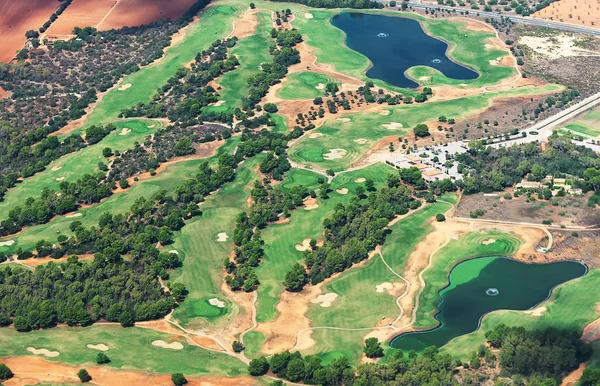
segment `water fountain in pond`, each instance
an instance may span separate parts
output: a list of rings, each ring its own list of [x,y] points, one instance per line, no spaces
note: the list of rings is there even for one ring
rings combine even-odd
[[[499,290],[496,288],[489,288],[486,290],[486,294],[489,296],[497,296],[499,294]]]
[[[440,59],[435,59],[431,61],[433,62],[432,63],[438,64],[442,62],[441,61]]]
[[[382,32],[378,34],[377,37],[384,38],[389,36],[389,34],[384,32]]]

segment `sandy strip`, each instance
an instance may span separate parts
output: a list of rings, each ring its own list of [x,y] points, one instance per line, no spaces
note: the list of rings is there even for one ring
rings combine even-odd
[[[344,195],[348,194],[348,190],[347,188],[344,188],[336,190],[337,193]]]
[[[310,243],[311,239],[307,238],[302,241],[302,244],[296,244],[295,246],[296,250],[303,252],[304,251],[308,250],[310,247]]]
[[[328,293],[320,295],[318,297],[310,301],[310,302],[314,304],[318,304],[322,307],[330,307],[333,301],[338,297],[338,293]]]
[[[404,127],[401,123],[395,122],[390,122],[392,123],[382,125],[387,129],[390,130],[395,130],[400,129]]]
[[[120,131],[119,135],[123,136],[128,134],[132,131],[128,128],[124,128]]]
[[[376,285],[376,292],[381,293],[385,292],[388,290],[392,290],[393,288],[393,284],[389,282],[385,282],[378,285]]]
[[[313,139],[318,138],[323,136],[323,134],[321,133],[311,133],[309,136],[310,139]]]
[[[313,19],[313,14],[309,13],[304,13],[304,18],[307,19]]]
[[[123,91],[128,89],[133,85],[130,83],[125,84],[121,85],[118,89],[119,91]]]
[[[350,119],[348,118],[337,118],[337,121],[344,122],[350,122]]]
[[[224,232],[222,232],[217,235],[217,242],[226,242],[228,239],[228,235]]]
[[[173,342],[169,343],[165,342],[162,340],[156,340],[151,343],[154,346],[169,349],[179,350],[183,349],[183,347],[182,343],[178,342]]]
[[[360,144],[364,144],[368,142],[368,140],[363,138],[358,139],[352,140],[356,143]]]
[[[31,347],[27,347],[27,351],[28,351],[36,355],[43,355],[47,357],[56,357],[60,355],[61,354],[57,351],[51,351],[47,349],[44,348],[38,349]]]
[[[180,253],[176,250],[171,250],[167,252],[172,253],[179,255],[178,254]]]
[[[105,352],[109,350],[109,348],[107,345],[103,344],[87,344],[87,346],[85,347],[92,349],[101,351]]]
[[[496,240],[492,238],[489,239],[482,242],[483,245],[488,245],[493,243],[497,241]]]
[[[323,158],[327,160],[333,160],[342,158],[346,155],[347,151],[344,149],[329,149],[331,150],[327,153],[323,155]]]
[[[537,317],[539,317],[545,314],[547,310],[548,309],[544,306],[540,306],[542,307],[537,307],[531,310],[525,311],[524,312],[525,314]]]
[[[5,246],[12,246],[15,242],[15,240],[10,240],[6,241],[0,242],[0,247]]]
[[[65,218],[72,218],[81,217],[82,215],[82,213],[73,213],[75,214],[67,215],[66,214]]]
[[[59,177],[54,180],[58,181],[62,181],[66,178],[63,176],[61,177]]]
[[[366,178],[365,178],[359,177],[361,178],[357,178],[353,181],[356,183],[362,183],[366,181]]]
[[[209,304],[218,308],[224,308],[226,303],[216,298],[212,298],[208,300]]]
[[[63,166],[57,165],[55,167],[54,165],[51,169],[51,171],[57,171],[63,168],[61,167]]]
[[[304,209],[307,210],[311,210],[315,209],[319,207],[318,202],[319,201],[315,198],[309,197],[304,200]]]

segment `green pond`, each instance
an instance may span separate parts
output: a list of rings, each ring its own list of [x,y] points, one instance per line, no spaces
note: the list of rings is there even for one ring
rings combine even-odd
[[[404,333],[394,338],[390,343],[391,347],[401,349],[405,351],[414,350],[418,352],[429,346],[441,347],[454,338],[474,331],[479,327],[482,317],[490,312],[503,309],[516,310],[526,310],[534,307],[548,298],[555,286],[581,276],[587,273],[587,267],[581,263],[568,261],[543,264],[532,264],[501,257],[486,257],[464,261],[455,266],[449,276],[449,285],[440,291],[441,300],[438,306],[439,312],[435,317],[440,323],[438,327],[427,331]]]

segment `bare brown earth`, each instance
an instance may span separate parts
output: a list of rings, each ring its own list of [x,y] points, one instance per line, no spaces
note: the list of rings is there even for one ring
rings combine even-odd
[[[25,36],[26,31],[31,29],[36,30],[44,24],[58,7],[59,3],[54,0],[29,0],[25,1],[13,0],[0,0],[0,62],[9,62],[15,55],[18,50],[22,49],[26,41]]]
[[[237,19],[233,23],[233,28],[232,32],[228,36],[228,38],[235,36],[240,39],[253,35],[258,23],[257,13],[263,11],[258,9],[253,9],[246,11],[242,17]]]
[[[594,230],[586,231],[578,229],[574,235],[573,231],[566,230],[552,229],[551,233],[553,237],[553,244],[552,249],[548,254],[555,260],[572,260],[574,257],[592,267],[600,267],[600,230]]]
[[[47,361],[39,357],[26,356],[18,357],[2,358],[0,362],[6,364],[16,376],[3,383],[7,386],[21,386],[42,383],[80,383],[77,374],[79,367]],[[98,385],[137,385],[141,386],[150,385],[168,385],[172,384],[170,375],[155,375],[147,372],[127,370],[118,370],[103,366],[85,366],[92,379],[92,383]],[[224,377],[192,377],[186,376],[189,385],[198,386],[219,385],[257,385],[257,380],[251,377],[228,378]]]
[[[560,386],[573,386],[577,385],[583,373],[589,362],[582,362],[577,369],[573,371],[563,378]]]
[[[587,26],[600,26],[600,1],[596,0],[561,0],[551,4],[547,7],[533,14],[533,17],[558,21],[563,21],[567,23],[577,24]]]
[[[193,4],[195,0],[170,0],[166,6],[163,0],[75,0],[52,25],[47,32],[49,36],[53,35],[58,36],[71,34],[74,27],[80,27],[91,26],[101,30],[117,29],[126,26],[136,26],[158,20],[170,18],[174,19],[180,16]]]

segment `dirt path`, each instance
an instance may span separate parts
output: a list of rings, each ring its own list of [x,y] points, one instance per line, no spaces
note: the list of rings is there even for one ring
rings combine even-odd
[[[77,373],[81,367],[47,361],[39,357],[25,356],[17,357],[1,358],[0,362],[6,364],[16,376],[2,384],[8,386],[17,386],[44,383],[80,383]],[[157,375],[142,371],[126,370],[119,370],[106,366],[84,366],[93,379],[89,384],[110,386],[115,385],[168,385],[172,384],[170,375]],[[194,377],[186,376],[190,385],[198,386],[211,385],[254,385],[259,383],[258,379],[247,376],[243,377],[231,378],[214,376],[200,377]]]
[[[589,362],[588,360],[588,362],[584,362],[580,364],[578,368],[570,373],[562,379],[560,386],[573,386],[577,385],[583,373]]]

